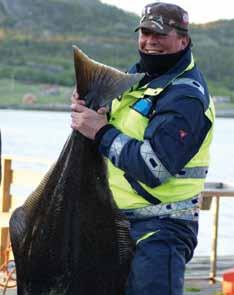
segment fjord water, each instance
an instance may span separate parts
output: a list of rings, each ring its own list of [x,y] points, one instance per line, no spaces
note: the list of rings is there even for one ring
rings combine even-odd
[[[70,123],[70,113],[59,112],[21,111],[7,110],[0,110],[0,127],[2,134],[2,154],[12,155],[20,157],[29,157],[36,160],[26,163],[27,168],[31,168],[45,172],[51,163],[56,160],[66,140],[71,132]],[[234,119],[220,118],[216,118],[215,133],[211,151],[211,163],[207,181],[215,181],[228,182],[234,184]],[[218,254],[223,255],[234,255],[234,235],[233,231],[234,205],[234,197],[232,198],[222,198],[220,212],[218,250]],[[197,255],[209,255],[211,247],[212,210],[207,211],[202,211],[200,218],[199,243],[195,253]],[[29,194],[33,187],[25,185],[25,188],[12,187],[18,194],[24,196]]]

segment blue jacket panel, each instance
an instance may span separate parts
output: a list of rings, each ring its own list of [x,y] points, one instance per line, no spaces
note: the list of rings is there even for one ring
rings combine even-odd
[[[152,149],[157,157],[169,172],[173,175],[179,172],[192,157],[196,154],[200,147],[211,126],[211,122],[207,118],[204,113],[209,105],[209,99],[207,87],[201,74],[196,66],[191,70],[186,72],[173,82],[175,77],[178,73],[183,71],[191,61],[191,52],[189,50],[172,70],[156,79],[150,82],[149,87],[154,88],[161,87],[166,89],[161,94],[153,98],[154,102],[154,112],[145,131],[144,138],[150,141]],[[146,165],[140,154],[140,148],[143,142],[129,137],[118,158],[118,163],[113,159],[110,158],[114,165],[126,172],[127,174],[151,187],[160,186],[160,181],[151,172]],[[114,127],[112,127],[102,134],[99,144],[99,149],[105,156],[109,157],[109,151],[113,141],[121,132]],[[135,65],[134,69],[138,68]]]

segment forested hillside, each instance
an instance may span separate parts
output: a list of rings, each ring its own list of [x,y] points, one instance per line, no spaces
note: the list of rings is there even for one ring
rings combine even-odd
[[[136,45],[137,35],[134,30],[138,22],[138,16],[123,11],[114,7],[103,4],[97,0],[0,0],[0,79],[7,78],[34,82],[55,83],[67,86],[73,85],[74,81],[72,45],[76,44],[90,56],[99,61],[126,70],[138,57]],[[197,62],[205,74],[213,91],[217,95],[227,95],[231,96],[234,91],[233,79],[234,75],[234,20],[220,21],[203,25],[191,25],[191,33]]]

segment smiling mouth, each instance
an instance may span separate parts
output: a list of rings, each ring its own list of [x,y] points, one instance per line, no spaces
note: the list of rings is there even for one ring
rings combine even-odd
[[[165,52],[163,50],[155,49],[144,49],[144,52],[150,54],[162,54]]]

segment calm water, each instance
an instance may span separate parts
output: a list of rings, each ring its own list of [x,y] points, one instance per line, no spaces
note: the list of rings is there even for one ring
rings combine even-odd
[[[71,131],[70,126],[70,113],[22,111],[0,110],[0,126],[2,134],[2,150],[3,154],[16,155],[22,157],[29,157],[49,160],[51,162],[57,159],[62,147]],[[215,128],[215,134],[211,152],[212,157],[208,180],[226,181],[234,183],[234,119],[225,119],[217,118]],[[230,254],[234,255],[234,198],[229,199],[225,198],[221,203],[220,215],[219,242],[218,250],[219,254]],[[196,250],[197,255],[209,255],[211,245],[210,240],[212,224],[212,212],[210,211],[202,211],[201,215],[199,239],[199,244]],[[48,165],[27,163],[26,166],[33,165],[33,168],[45,171],[48,169]],[[20,190],[20,194],[28,194],[33,188],[25,188],[25,190]],[[20,188],[14,188],[16,191]]]

